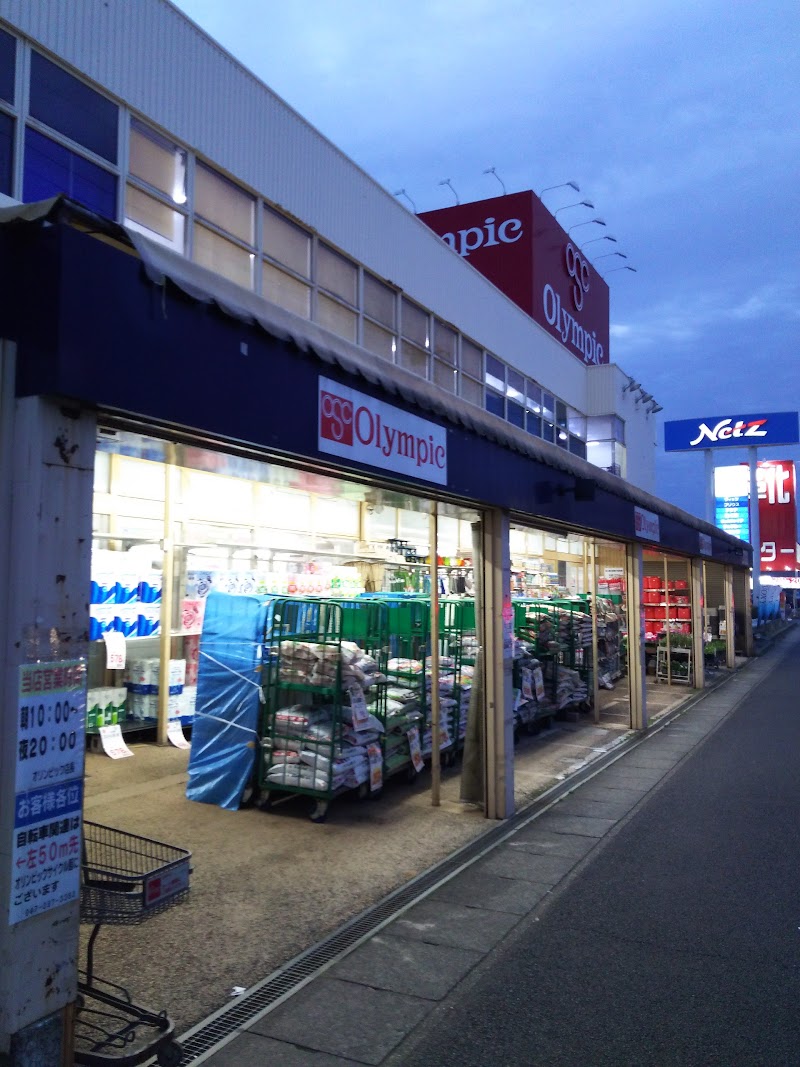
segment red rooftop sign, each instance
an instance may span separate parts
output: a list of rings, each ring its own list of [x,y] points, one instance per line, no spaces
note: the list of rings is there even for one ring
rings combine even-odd
[[[418,216],[447,243],[588,366],[609,363],[609,288],[579,248],[531,190],[424,213]]]

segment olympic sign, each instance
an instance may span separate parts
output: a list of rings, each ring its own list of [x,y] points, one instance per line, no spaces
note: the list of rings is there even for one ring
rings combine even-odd
[[[442,485],[447,485],[447,432],[445,428],[321,376],[319,377],[319,393],[318,450],[323,452],[401,474]]]

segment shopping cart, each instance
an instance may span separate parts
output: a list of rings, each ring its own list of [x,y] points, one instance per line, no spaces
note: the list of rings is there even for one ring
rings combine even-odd
[[[165,1012],[155,1012],[134,1003],[126,988],[99,978],[94,973],[94,947],[101,925],[137,925],[181,901],[189,891],[191,853],[184,849],[90,822],[84,822],[80,908],[81,923],[94,924],[87,946],[87,969],[79,974],[73,1062],[88,1067],[136,1067],[155,1057],[161,1067],[178,1067],[183,1052],[174,1037],[174,1025]]]

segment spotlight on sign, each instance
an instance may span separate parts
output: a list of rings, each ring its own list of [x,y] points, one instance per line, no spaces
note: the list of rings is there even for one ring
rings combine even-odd
[[[554,212],[554,219],[562,211],[580,206],[584,206],[594,210],[595,205],[590,201],[586,199],[572,204],[562,206]]]

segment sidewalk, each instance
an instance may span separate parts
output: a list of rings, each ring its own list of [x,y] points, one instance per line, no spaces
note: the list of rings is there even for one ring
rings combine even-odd
[[[403,1063],[402,1044],[437,1005],[531,915],[543,900],[593,857],[614,832],[689,753],[699,746],[766,677],[786,650],[800,641],[797,631],[788,634],[724,683],[657,725],[651,732],[576,783],[569,783],[561,796],[499,827],[497,834],[456,856],[455,861],[386,905],[377,922],[366,919],[364,936],[358,937],[358,925],[341,945],[334,942],[303,970],[284,974],[285,992],[281,992],[281,975],[271,976],[232,1005],[184,1035],[184,1064],[207,1064],[219,1067],[344,1067]],[[236,1029],[230,1033],[231,1011],[235,1011]],[[220,1039],[209,1048],[216,1026]]]

